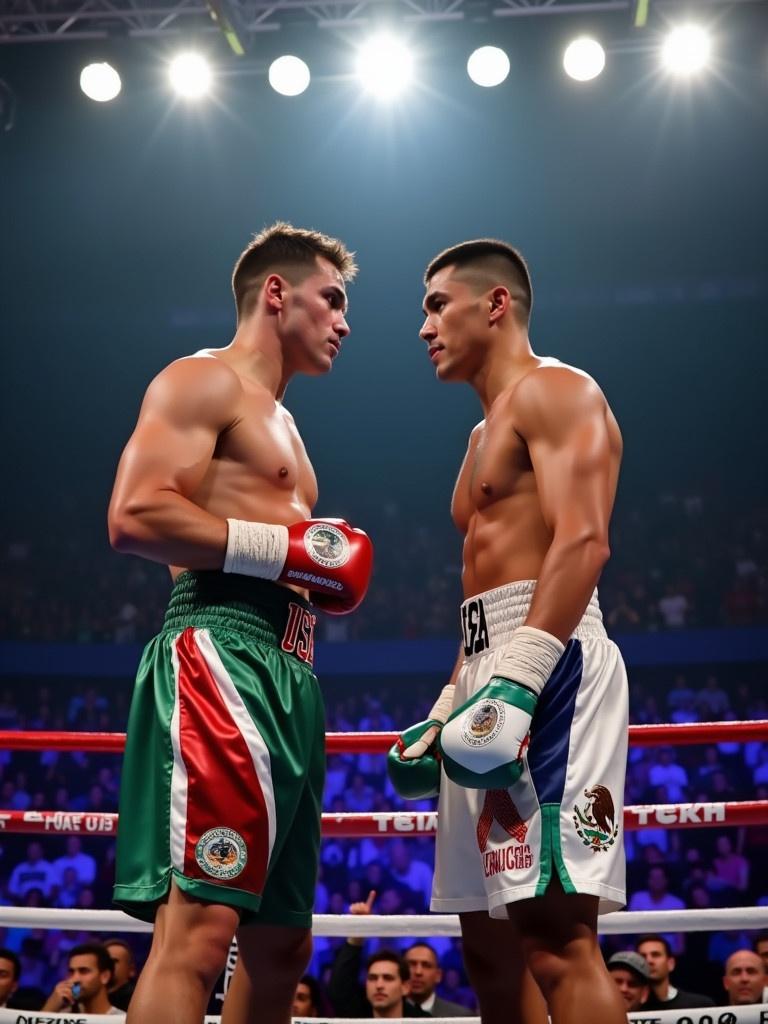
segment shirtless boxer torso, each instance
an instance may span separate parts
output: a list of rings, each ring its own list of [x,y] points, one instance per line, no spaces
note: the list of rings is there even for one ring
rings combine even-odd
[[[594,587],[608,554],[608,525],[616,488],[622,445],[618,426],[599,388],[584,372],[532,353],[527,331],[531,302],[530,280],[523,259],[505,243],[483,240],[454,247],[434,259],[426,272],[425,322],[421,332],[439,380],[469,382],[477,391],[486,417],[473,431],[453,495],[452,515],[463,536],[462,650],[454,673],[428,720],[403,734],[393,777],[415,756],[420,771],[433,770],[436,733],[444,769],[440,782],[439,828],[432,910],[460,913],[467,969],[478,994],[484,1024],[513,1020],[539,1024],[550,1014],[554,1024],[624,1021],[622,1004],[603,963],[596,937],[597,913],[624,903],[624,864],[621,827],[626,746],[626,678],[620,656],[604,632]]]

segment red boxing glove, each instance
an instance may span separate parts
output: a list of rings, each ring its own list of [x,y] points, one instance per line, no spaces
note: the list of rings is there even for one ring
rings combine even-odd
[[[309,589],[313,603],[330,614],[346,614],[356,609],[365,597],[371,577],[373,557],[373,544],[365,532],[352,527],[343,519],[310,519],[288,526],[288,551],[278,580]]]

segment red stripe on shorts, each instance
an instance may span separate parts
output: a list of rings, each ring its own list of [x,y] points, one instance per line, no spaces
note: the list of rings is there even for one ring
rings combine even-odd
[[[201,868],[196,857],[196,843],[208,830],[220,827],[234,829],[247,845],[247,863],[240,875],[219,884],[256,893],[262,893],[266,876],[269,850],[269,835],[267,809],[261,785],[247,744],[224,700],[209,667],[195,641],[194,631],[191,627],[184,630],[176,642],[179,666],[178,688],[180,747],[188,778],[188,789],[184,865],[184,875],[212,882],[220,881]]]

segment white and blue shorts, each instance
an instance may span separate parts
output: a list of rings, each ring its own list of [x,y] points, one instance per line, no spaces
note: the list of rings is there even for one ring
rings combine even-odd
[[[596,592],[540,697],[533,717],[523,776],[509,790],[477,790],[460,787],[441,774],[436,862],[431,910],[454,913],[487,910],[491,917],[505,919],[506,904],[543,895],[556,875],[564,892],[598,895],[600,914],[618,909],[625,905],[625,861],[623,841],[623,807],[628,731],[628,687],[625,667],[618,648],[606,635]],[[456,682],[454,706],[459,707],[491,679],[514,630],[525,621],[536,581],[519,581],[473,597],[461,605],[465,657]]]

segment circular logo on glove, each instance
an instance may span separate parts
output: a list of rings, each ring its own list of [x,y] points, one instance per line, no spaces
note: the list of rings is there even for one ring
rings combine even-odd
[[[350,552],[349,542],[343,531],[330,524],[320,523],[310,526],[304,535],[304,541],[306,552],[313,562],[327,569],[335,569],[345,564],[349,558]]]
[[[223,880],[235,878],[244,870],[248,857],[246,843],[237,831],[224,827],[218,827],[209,830],[202,835],[195,847],[196,860],[201,869],[211,877]]]
[[[464,742],[473,747],[482,746],[490,742],[498,735],[504,723],[505,717],[505,707],[503,702],[489,698],[476,705],[467,712],[462,722],[461,735]]]

